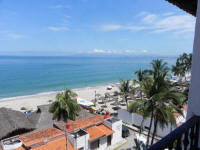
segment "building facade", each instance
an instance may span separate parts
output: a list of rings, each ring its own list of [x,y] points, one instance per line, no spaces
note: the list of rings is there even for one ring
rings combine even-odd
[[[96,115],[82,120],[78,120],[67,124],[56,125],[55,123],[54,127],[48,128],[40,131],[32,132],[19,136],[7,139],[1,141],[1,146],[0,150],[57,150],[103,150],[112,145],[114,145],[121,141],[122,141],[122,121],[118,119],[110,117],[107,113],[106,116],[100,115]]]

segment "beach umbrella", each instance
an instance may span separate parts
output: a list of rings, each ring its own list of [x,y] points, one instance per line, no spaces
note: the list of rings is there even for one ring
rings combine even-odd
[[[107,106],[106,105],[102,105],[101,108],[107,108]]]
[[[107,91],[105,94],[105,98],[108,98],[110,95]]]
[[[97,92],[96,96],[99,97],[102,95],[98,93]]]
[[[119,92],[118,91],[114,91],[113,94],[113,96],[118,96],[119,94]]]
[[[121,109],[121,107],[117,106],[111,108],[116,111],[117,110]]]
[[[121,104],[117,101],[114,102],[109,105],[116,105],[114,106],[119,105]]]

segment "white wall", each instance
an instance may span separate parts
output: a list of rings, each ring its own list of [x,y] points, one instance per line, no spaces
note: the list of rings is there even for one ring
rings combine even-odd
[[[112,142],[111,140],[112,144],[112,145],[117,143],[121,141],[122,139],[122,121],[120,121],[122,120],[118,121],[112,124],[112,129],[114,132],[112,138]]]
[[[84,150],[88,150],[88,146],[89,134],[87,134],[83,136],[77,138],[77,149],[82,148],[83,146]]]
[[[143,118],[142,116],[135,113],[129,113],[128,111],[121,109],[119,110],[118,111],[118,118],[122,120],[125,123],[131,125],[141,126],[141,121],[142,123]],[[170,125],[169,125],[163,129],[158,125],[157,130],[157,135],[161,137],[164,137],[165,136],[173,130],[175,129],[175,127]],[[150,122],[150,118],[146,118],[144,121],[143,125],[143,129],[146,130],[148,130],[144,128],[146,127],[144,126],[149,127]],[[152,124],[151,133],[153,133],[154,127],[154,123]]]
[[[107,146],[107,137],[103,137],[101,138],[100,139],[99,146],[99,150],[104,150]]]
[[[80,137],[75,138],[71,135],[69,133],[68,138],[73,146],[73,147],[78,149],[83,147],[85,149],[83,150],[88,150],[88,144],[89,138],[89,134],[84,135]]]
[[[191,80],[189,96],[188,107],[187,119],[188,119],[194,115],[196,115],[200,116],[200,81],[200,2],[198,2],[197,17],[196,22],[195,33],[193,49],[192,63]]]

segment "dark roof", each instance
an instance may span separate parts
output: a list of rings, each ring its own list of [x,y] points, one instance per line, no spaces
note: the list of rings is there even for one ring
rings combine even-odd
[[[24,113],[10,109],[6,108],[0,108],[0,139],[1,139],[5,137],[14,132],[21,130],[32,130],[35,128],[29,120]]]
[[[177,6],[187,12],[193,15],[194,16],[196,16],[197,6],[197,0],[166,0],[169,2]]]
[[[11,136],[10,134],[17,131],[18,130],[25,130],[23,129],[27,130],[22,132],[27,132],[33,130],[40,130],[46,128],[52,127],[54,122],[63,123],[65,122],[61,121],[53,121],[52,118],[53,114],[49,112],[49,106],[51,105],[40,105],[42,106],[38,106],[38,110],[34,112],[29,116],[26,116],[23,112],[17,111],[11,109],[5,108],[0,108],[0,139]],[[81,107],[81,111],[78,114],[76,118],[78,120],[93,116],[91,113]]]

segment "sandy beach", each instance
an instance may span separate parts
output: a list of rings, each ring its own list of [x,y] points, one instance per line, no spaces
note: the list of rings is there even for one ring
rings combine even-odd
[[[20,111],[22,111],[21,108],[24,107],[28,109],[33,111],[37,109],[37,106],[51,103],[48,101],[51,100],[55,100],[56,94],[60,92],[61,91],[56,91],[58,92],[53,92],[39,93],[39,94],[23,96],[15,97],[0,99],[0,107],[4,107],[9,108]],[[97,94],[99,94],[104,95],[106,92],[110,92],[111,93],[118,90],[117,84],[109,84],[105,85],[92,87],[88,87],[76,89],[72,89],[74,92],[78,94],[78,96],[82,98],[90,101],[95,98],[95,90]],[[111,90],[107,90],[108,85],[112,85],[112,89]]]

